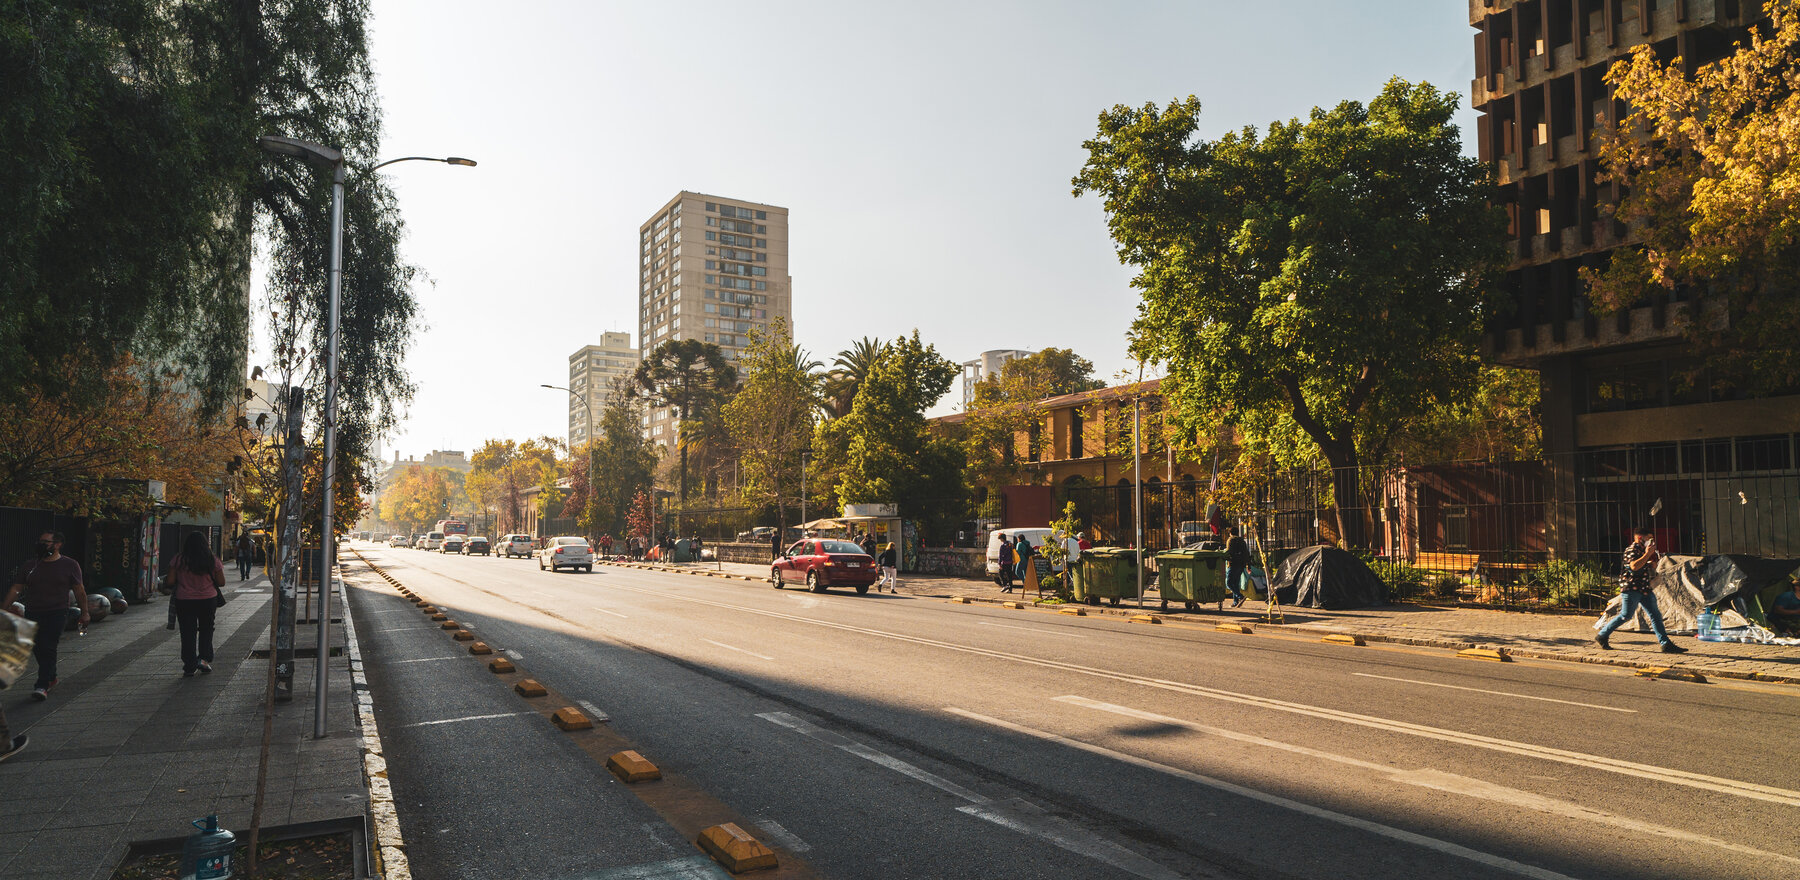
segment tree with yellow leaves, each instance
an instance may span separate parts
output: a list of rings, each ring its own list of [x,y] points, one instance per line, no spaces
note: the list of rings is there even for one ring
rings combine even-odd
[[[1729,56],[1687,72],[1682,57],[1660,62],[1650,46],[1640,46],[1608,72],[1606,79],[1629,109],[1615,128],[1599,137],[1600,155],[1609,175],[1628,188],[1614,216],[1631,227],[1640,244],[1616,250],[1608,268],[1588,274],[1594,303],[1601,312],[1633,307],[1657,289],[1692,293],[1684,330],[1716,383],[1751,393],[1785,392],[1800,384],[1800,350],[1792,342],[1800,332],[1800,137],[1800,2],[1771,0],[1768,15]]]

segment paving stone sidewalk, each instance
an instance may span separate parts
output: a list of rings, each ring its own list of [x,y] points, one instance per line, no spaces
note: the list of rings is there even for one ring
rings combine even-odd
[[[167,599],[158,598],[91,625],[85,636],[65,635],[59,655],[59,683],[45,703],[31,701],[29,688],[35,664],[15,687],[0,694],[12,731],[30,735],[29,747],[0,766],[0,877],[13,880],[106,880],[134,843],[184,837],[193,831],[188,821],[212,813],[247,843],[260,749],[268,661],[250,653],[267,645],[271,593],[267,578],[257,575],[246,581],[227,580],[228,605],[218,610],[213,674],[182,678],[178,632],[166,630]],[[328,737],[313,740],[313,662],[302,658],[296,671],[295,700],[277,707],[262,824],[264,831],[311,822],[363,821],[368,801],[349,665],[340,658],[328,668]],[[296,643],[307,647],[316,643],[316,629],[302,624]]]
[[[1362,635],[1366,640],[1456,649],[1477,647],[1502,649],[1517,657],[1593,663],[1645,669],[1677,666],[1717,677],[1800,684],[1800,647],[1701,642],[1689,635],[1677,635],[1676,642],[1690,651],[1683,655],[1661,654],[1653,635],[1622,628],[1611,640],[1615,650],[1601,650],[1592,640],[1599,614],[1538,613],[1410,604],[1340,611],[1283,608],[1285,624],[1273,625],[1264,622],[1266,607],[1252,600],[1240,608],[1219,610],[1209,604],[1197,612],[1162,612],[1153,588],[1140,609],[1134,600],[1124,600],[1119,607],[1090,608],[1091,613],[1139,614],[1154,611],[1170,622],[1190,621],[1207,627],[1224,621],[1253,623],[1258,626],[1305,633]],[[1035,593],[1005,593],[989,580],[935,576],[902,576],[898,595],[946,599],[959,595],[979,602],[1034,601]],[[628,564],[753,579],[767,583],[768,565],[708,562],[673,565],[634,563]]]

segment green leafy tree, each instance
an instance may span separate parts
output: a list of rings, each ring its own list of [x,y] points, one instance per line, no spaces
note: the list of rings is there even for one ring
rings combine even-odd
[[[603,533],[623,533],[633,499],[652,486],[656,457],[653,447],[642,435],[640,425],[641,405],[623,393],[609,396],[602,411],[599,441],[595,451],[596,489],[594,530]]]
[[[1757,395],[1790,392],[1800,387],[1800,299],[1800,153],[1800,3],[1782,0],[1765,4],[1770,17],[1728,56],[1688,71],[1685,58],[1659,58],[1652,45],[1639,46],[1607,72],[1606,81],[1628,111],[1612,131],[1602,130],[1595,140],[1607,176],[1624,184],[1625,197],[1616,207],[1615,218],[1628,224],[1639,243],[1614,250],[1606,268],[1586,271],[1597,312],[1609,313],[1639,305],[1656,292],[1683,291],[1688,304],[1677,320],[1695,356],[1687,381]]]
[[[815,364],[790,342],[785,321],[778,318],[766,332],[753,333],[752,344],[743,352],[744,384],[723,410],[723,418],[739,451],[740,494],[761,504],[776,506],[779,526],[786,526],[788,505],[801,491],[803,452],[810,447],[819,388],[808,365]]]
[[[894,340],[884,348],[857,395],[849,415],[834,421],[833,435],[846,441],[842,478],[836,489],[840,503],[897,503],[905,516],[923,521],[931,528],[940,529],[963,510],[962,450],[954,440],[933,434],[923,413],[953,386],[960,373],[958,366],[939,355],[934,346],[923,344],[916,329],[911,336]]]
[[[715,344],[689,339],[662,343],[645,356],[633,375],[633,383],[639,395],[655,405],[671,407],[682,424],[684,437],[698,437],[686,425],[690,419],[704,420],[718,409],[729,396],[736,383],[736,370],[725,359],[721,349]],[[690,452],[689,443],[678,439],[680,461],[677,494],[684,505],[689,495],[688,465]]]
[[[1021,480],[1025,463],[1041,454],[1051,434],[1042,428],[1047,410],[1039,404],[1049,398],[1101,388],[1103,384],[1093,377],[1093,364],[1068,349],[1050,348],[1006,362],[998,375],[977,384],[962,425],[967,466],[966,478],[970,486],[995,491]]]
[[[1503,216],[1492,204],[1488,169],[1462,153],[1453,95],[1393,78],[1369,105],[1349,100],[1300,120],[1272,123],[1262,136],[1253,127],[1212,141],[1196,138],[1201,105],[1192,97],[1165,107],[1117,107],[1100,115],[1098,136],[1085,144],[1090,157],[1073,182],[1075,195],[1091,192],[1102,197],[1121,261],[1139,268],[1133,283],[1144,297],[1131,339],[1136,356],[1169,367],[1161,389],[1176,418],[1192,429],[1221,411],[1251,437],[1278,442],[1299,433],[1339,473],[1333,489],[1340,509],[1355,504],[1357,466],[1395,432],[1434,404],[1466,392],[1478,376],[1472,350],[1487,315],[1487,281],[1504,262]],[[1346,523],[1350,543],[1361,542],[1361,524]]]
[[[848,415],[858,391],[869,374],[885,345],[879,338],[865,337],[853,343],[850,348],[840,351],[833,360],[833,366],[823,380],[826,405],[831,417],[836,418]]]

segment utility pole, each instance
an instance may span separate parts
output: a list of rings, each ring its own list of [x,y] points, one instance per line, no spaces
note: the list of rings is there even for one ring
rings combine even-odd
[[[284,464],[286,491],[280,549],[278,610],[275,628],[275,698],[279,703],[293,700],[293,687],[297,601],[297,585],[300,577],[301,507],[303,500],[303,462],[305,451],[302,423],[304,390],[296,386],[288,388],[285,417],[287,430]]]

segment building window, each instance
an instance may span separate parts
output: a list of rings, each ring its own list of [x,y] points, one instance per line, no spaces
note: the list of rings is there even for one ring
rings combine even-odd
[[[719,209],[716,203],[707,202],[705,205],[705,210],[708,212],[715,212]]]
[[[1448,506],[1444,509],[1444,550],[1468,550],[1470,546],[1470,523],[1469,508],[1462,506]]]

